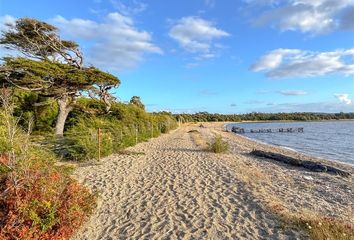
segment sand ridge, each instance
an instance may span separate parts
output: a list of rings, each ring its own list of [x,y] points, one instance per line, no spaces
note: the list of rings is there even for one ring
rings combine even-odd
[[[95,212],[87,223],[79,230],[74,239],[219,239],[297,239],[303,234],[283,227],[283,223],[276,215],[267,210],[248,185],[238,179],[236,172],[228,162],[233,154],[215,154],[204,151],[194,143],[188,131],[192,127],[181,127],[173,132],[137,145],[128,149],[128,151],[144,154],[129,154],[113,155],[104,159],[99,165],[81,167],[76,170],[75,177],[93,191],[99,193],[99,205]],[[199,129],[207,139],[214,134],[212,128]]]

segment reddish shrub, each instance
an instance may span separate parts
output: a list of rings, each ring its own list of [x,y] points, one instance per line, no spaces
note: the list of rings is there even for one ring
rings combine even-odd
[[[1,196],[0,201],[0,239],[64,239],[68,239],[81,224],[85,221],[95,205],[95,199],[89,191],[68,176],[57,171],[52,167],[38,165],[34,164],[27,170],[20,173],[9,173],[2,179],[3,187],[0,191]]]

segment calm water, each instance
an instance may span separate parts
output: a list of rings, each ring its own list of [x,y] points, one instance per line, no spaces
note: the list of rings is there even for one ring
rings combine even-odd
[[[323,122],[282,122],[260,123],[237,123],[228,125],[228,130],[233,126],[243,127],[246,131],[250,129],[259,129],[264,128],[266,129],[289,128],[304,127],[304,133],[245,133],[244,136],[267,143],[286,147],[311,155],[336,160],[343,162],[354,164],[354,121],[327,121]]]

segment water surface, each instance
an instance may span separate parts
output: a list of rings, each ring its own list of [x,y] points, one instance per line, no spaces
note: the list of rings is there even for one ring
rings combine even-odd
[[[241,135],[254,139],[271,144],[290,148],[306,154],[344,162],[354,164],[354,121],[322,121],[320,122],[277,122],[255,123],[236,123],[228,125],[227,128],[230,129],[234,126],[240,127],[245,129],[246,133]],[[304,127],[304,133],[293,132],[295,133],[281,133],[277,132],[267,133],[249,133],[249,129],[263,129],[294,128],[298,127]]]

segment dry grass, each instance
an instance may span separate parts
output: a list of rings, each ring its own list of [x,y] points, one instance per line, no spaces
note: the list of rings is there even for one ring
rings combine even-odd
[[[236,175],[239,180],[245,183],[253,189],[256,196],[260,198],[269,211],[278,215],[284,223],[284,228],[294,228],[304,232],[311,240],[322,240],[326,239],[335,240],[354,240],[354,230],[353,225],[344,221],[338,219],[321,216],[313,212],[306,209],[302,209],[301,212],[295,213],[291,212],[279,198],[271,192],[272,180],[267,174],[257,167],[241,161],[235,163],[235,171],[237,171]],[[305,187],[312,188],[312,183]],[[289,179],[284,179],[287,181],[292,181]]]
[[[343,221],[333,218],[319,216],[312,213],[306,211],[301,215],[297,214],[293,214],[283,208],[280,209],[275,207],[273,204],[272,208],[274,212],[278,214],[287,226],[293,228],[297,228],[304,231],[308,234],[309,238],[313,240],[322,240],[326,239],[335,240],[354,240],[354,229],[352,225]]]
[[[207,143],[202,136],[202,134],[197,130],[193,129],[187,132],[190,134],[190,135],[193,142],[200,148],[205,148],[207,147]]]

